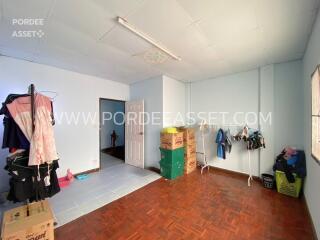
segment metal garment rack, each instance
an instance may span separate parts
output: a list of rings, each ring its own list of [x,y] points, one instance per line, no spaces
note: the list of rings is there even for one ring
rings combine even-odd
[[[206,123],[205,120],[202,120],[200,126],[201,135],[202,141],[202,147],[203,151],[201,152],[196,152],[199,154],[203,156],[203,163],[201,166],[201,175],[207,167],[209,172],[210,164],[209,166],[207,156],[206,154],[205,145],[204,132],[206,128],[210,129],[212,127],[215,129],[226,127],[242,127],[243,129],[243,125],[235,124],[220,124],[222,125],[217,124],[213,124],[211,125]],[[251,185],[251,181],[255,180],[253,178],[251,166],[251,150],[247,149],[248,155],[248,162],[249,168],[248,187],[252,186]],[[244,126],[249,128],[247,124]]]
[[[31,84],[28,89],[28,93],[30,94],[31,100],[31,113],[32,129],[32,136],[35,130],[35,120],[34,122],[35,118],[35,95],[34,97],[35,92],[35,88],[34,84]],[[30,204],[29,200],[26,200],[27,216],[31,215],[30,214],[30,209],[29,204]]]
[[[32,134],[34,133],[35,127],[35,88],[34,84],[31,84],[29,87],[29,91],[31,98],[31,111],[32,127]]]
[[[202,142],[202,151],[204,152],[197,152],[197,154],[201,154],[203,157],[203,164],[201,166],[201,175],[203,172],[203,170],[207,168],[209,173],[210,167],[208,163],[206,154],[205,145],[204,135],[205,127],[206,129],[208,125],[206,124],[205,120],[202,120],[201,125],[200,123],[200,127]]]
[[[234,124],[207,124],[205,120],[202,120],[200,126],[201,135],[202,141],[202,152],[197,152],[197,154],[199,154],[203,156],[203,163],[201,166],[201,175],[203,172],[203,170],[207,168],[209,172],[210,167],[207,157],[205,148],[205,144],[204,133],[205,129],[209,129],[212,128],[216,129],[224,127],[241,127],[244,125]]]
[[[33,84],[32,83],[29,87],[28,91],[30,95],[31,99],[31,111],[32,129],[32,134],[34,134],[35,128],[35,116],[36,112],[35,105],[35,85]],[[29,208],[29,201],[27,201],[27,215],[29,216],[30,213]],[[54,225],[57,225],[57,220],[55,214],[53,214],[54,220]],[[39,166],[38,164],[38,168],[39,170]]]

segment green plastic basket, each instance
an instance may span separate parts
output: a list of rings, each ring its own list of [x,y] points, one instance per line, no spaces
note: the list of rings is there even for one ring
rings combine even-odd
[[[160,162],[160,171],[162,176],[167,179],[174,179],[178,177],[183,175],[184,173],[184,161],[180,162],[176,162],[172,164],[167,164],[161,161]]]
[[[298,198],[301,190],[302,184],[302,179],[296,176],[296,174],[294,174],[295,179],[295,183],[289,183],[284,172],[280,171],[276,171],[276,179],[277,191],[280,193],[293,197]]]
[[[160,161],[165,164],[170,165],[171,165],[177,162],[182,163],[184,160],[184,147],[173,150],[169,150],[160,148],[161,155],[161,159]]]

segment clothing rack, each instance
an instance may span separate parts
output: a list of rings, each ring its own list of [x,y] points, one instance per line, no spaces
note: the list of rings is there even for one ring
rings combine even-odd
[[[32,133],[34,133],[35,127],[35,88],[34,84],[31,84],[29,87],[29,91],[31,98],[31,111],[32,127]]]
[[[202,120],[200,127],[201,134],[202,140],[202,148],[203,152],[197,152],[197,153],[202,155],[203,157],[203,165],[201,167],[201,175],[203,172],[203,170],[207,168],[209,172],[210,168],[210,167],[208,163],[207,158],[205,147],[204,132],[205,128],[208,126],[205,121],[206,120]]]
[[[30,94],[31,100],[31,112],[32,128],[32,134],[34,133],[35,129],[35,98],[34,93],[35,95],[35,88],[34,84],[31,84],[28,89],[28,93]],[[30,214],[30,212],[29,208],[30,210],[29,204],[30,204],[28,200],[26,202],[27,212],[27,216],[31,215]]]
[[[203,157],[203,164],[201,167],[201,174],[202,174],[204,169],[208,168],[208,172],[210,167],[207,157],[205,147],[204,132],[205,128],[210,129],[212,128],[215,129],[230,127],[239,127],[243,128],[243,126],[248,127],[246,128],[250,129],[248,125],[247,124],[243,125],[237,124],[207,124],[205,120],[202,120],[200,124],[200,128],[202,141],[202,147],[203,151],[201,152],[197,152],[197,153],[202,155]],[[249,149],[247,150],[248,154],[248,162],[249,168],[248,187],[252,186],[251,185],[251,181],[253,181],[252,169],[251,156],[251,150]]]

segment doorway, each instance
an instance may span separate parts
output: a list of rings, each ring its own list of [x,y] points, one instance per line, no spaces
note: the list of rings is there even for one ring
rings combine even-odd
[[[111,99],[99,98],[100,124],[100,169],[108,168],[118,164],[123,164],[125,160],[125,125],[124,121],[125,107],[125,101]]]

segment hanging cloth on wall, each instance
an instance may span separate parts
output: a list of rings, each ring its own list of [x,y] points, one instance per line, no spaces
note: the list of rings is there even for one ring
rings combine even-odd
[[[239,141],[243,140],[246,142],[248,151],[249,150],[254,150],[266,147],[265,140],[263,136],[259,130],[255,130],[246,126],[239,132],[239,133],[234,136],[234,140]]]
[[[38,165],[51,162],[58,159],[54,137],[53,127],[52,125],[53,121],[52,114],[52,105],[51,100],[47,97],[40,94],[35,94],[35,118],[34,127],[35,125],[34,133],[32,128],[31,105],[30,96],[21,97],[16,99],[10,103],[6,105],[12,117],[26,137],[30,142],[30,149],[29,166]]]
[[[226,151],[225,142],[226,140],[224,131],[220,128],[218,131],[216,138],[217,148],[217,154],[218,158],[225,159],[226,159]]]
[[[226,132],[225,130],[225,151],[229,153],[230,155],[232,148],[232,139],[230,131],[230,130],[229,128]]]
[[[29,96],[26,94],[9,94],[2,106],[0,110],[0,115],[4,115],[3,121],[4,127],[3,140],[2,144],[2,148],[17,149],[29,149],[30,147],[30,143],[12,117],[6,105],[11,103],[16,99],[20,97]]]
[[[231,153],[232,145],[232,139],[229,128],[227,131],[225,131],[220,128],[217,133],[216,140],[215,142],[217,143],[217,154],[218,158],[225,159],[226,159],[226,152]]]

